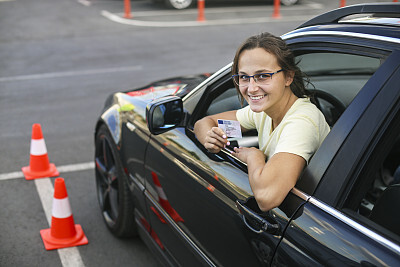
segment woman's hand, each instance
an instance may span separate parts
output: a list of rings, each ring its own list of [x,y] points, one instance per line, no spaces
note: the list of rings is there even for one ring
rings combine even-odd
[[[252,147],[249,148],[245,147],[241,147],[239,148],[235,147],[234,150],[234,152],[232,152],[232,155],[236,157],[242,161],[246,163],[250,162],[248,161],[258,160],[262,160],[262,163],[265,163],[266,156],[265,155],[262,151],[256,148]]]
[[[208,131],[207,132],[205,138],[204,146],[209,152],[213,153],[217,153],[221,151],[225,146],[230,144],[224,131],[221,129],[217,127],[213,127]]]
[[[225,146],[230,144],[225,133],[222,129],[218,128],[218,119],[231,120],[236,120],[236,110],[232,110],[234,111],[229,111],[213,115],[207,116],[197,121],[194,126],[194,132],[196,136],[200,143],[204,145],[207,150],[212,153],[217,153],[221,151]],[[242,128],[242,132],[246,131],[246,129]]]

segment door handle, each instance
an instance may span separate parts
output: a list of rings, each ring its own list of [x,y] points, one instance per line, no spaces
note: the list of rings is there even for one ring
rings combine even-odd
[[[265,212],[263,212],[259,209],[254,197],[251,197],[246,200],[239,200],[241,199],[236,200],[236,206],[240,213],[244,223],[250,230],[258,234],[265,232],[271,234],[277,234],[280,228],[279,224]]]

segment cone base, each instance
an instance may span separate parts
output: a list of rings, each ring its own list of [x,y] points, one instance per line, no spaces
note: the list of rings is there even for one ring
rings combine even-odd
[[[31,180],[39,178],[54,177],[59,175],[59,173],[57,169],[56,168],[55,164],[51,163],[50,163],[48,169],[43,171],[32,171],[30,167],[31,166],[28,166],[22,167],[22,171],[24,175],[26,180]]]
[[[40,233],[46,250],[51,250],[69,247],[71,247],[88,244],[88,240],[83,232],[81,225],[77,224],[75,224],[76,234],[75,236],[68,238],[54,238],[51,234],[51,228],[41,230]]]

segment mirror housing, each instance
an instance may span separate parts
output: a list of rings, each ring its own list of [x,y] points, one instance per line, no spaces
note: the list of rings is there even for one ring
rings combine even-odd
[[[167,96],[155,100],[149,103],[146,108],[146,119],[149,131],[153,134],[156,135],[163,133],[172,129],[180,125],[184,117],[183,105],[182,98],[175,96]]]

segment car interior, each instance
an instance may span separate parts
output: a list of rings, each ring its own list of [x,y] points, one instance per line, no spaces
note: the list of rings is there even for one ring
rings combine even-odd
[[[356,169],[351,177],[351,185],[347,186],[349,191],[342,205],[342,211],[368,227],[378,231],[390,239],[400,242],[400,211],[398,203],[400,202],[400,113],[397,103],[397,109],[391,114],[393,118],[385,130],[377,136],[377,142],[372,151],[367,153],[367,159]]]
[[[357,210],[357,213],[380,225],[392,232],[400,236],[400,216],[398,204],[400,200],[400,139],[398,136],[396,140],[384,160],[383,164],[380,164],[366,192],[363,196]]]

